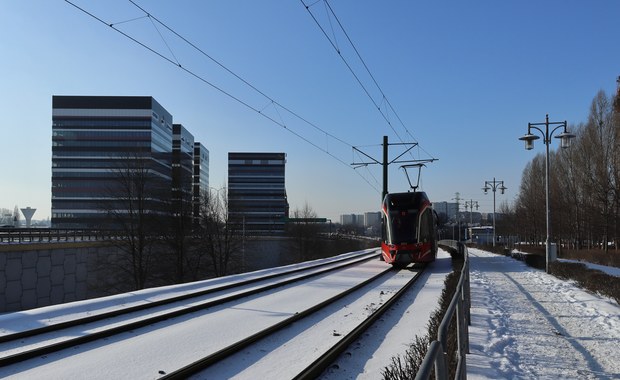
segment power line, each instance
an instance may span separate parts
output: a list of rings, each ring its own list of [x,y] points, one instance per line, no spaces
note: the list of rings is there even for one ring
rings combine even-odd
[[[317,130],[347,146],[353,149],[352,145],[324,130],[283,105],[272,98],[238,75],[167,25],[152,15],[133,1],[127,0],[133,5],[145,13],[145,16],[117,23],[109,23],[69,0],[64,1],[71,5],[85,14],[116,31],[123,36],[146,49],[162,59],[184,71],[198,80],[206,84],[214,89],[262,116],[290,133],[336,160],[342,164],[350,168],[349,164],[305,137],[291,129],[285,124],[278,110],[274,107],[276,113],[280,119],[279,121],[263,112],[268,106],[261,109],[256,108],[238,97],[211,82],[202,76],[191,70],[183,66],[178,60],[154,22],[158,23],[194,49],[215,63],[230,74],[261,95],[270,101],[270,104],[278,107]],[[141,19],[148,16],[173,58],[172,59],[116,27],[116,25]],[[378,192],[380,191],[358,172],[354,170],[366,183]]]
[[[273,104],[276,105],[297,118],[317,130],[318,130],[332,138],[350,147],[352,145],[348,143],[319,127],[315,124],[300,116],[300,115],[278,102],[246,80],[237,74],[199,47],[178,33],[173,29],[147,11],[132,0],[127,0],[141,11],[145,13],[146,16],[155,21],[161,25],[191,47],[210,60],[224,70],[267,99]]]
[[[336,51],[341,59],[352,74],[358,83],[380,113],[389,126],[401,142],[405,142],[395,129],[387,114],[372,96],[370,92],[362,82],[342,53],[340,49],[329,36],[321,24],[309,8],[315,5],[321,0],[318,0],[310,5],[306,5],[304,0],[300,0],[314,21]],[[334,18],[352,48],[381,95],[382,99],[396,117],[399,122],[407,134],[417,143],[417,141],[406,126],[398,114],[385,94],[356,47],[340,20],[327,0],[322,0],[331,14]],[[433,156],[417,144],[418,148],[423,150],[428,156],[433,157]],[[328,13],[328,18],[331,27],[331,19]],[[335,41],[335,35],[332,28],[332,32]]]

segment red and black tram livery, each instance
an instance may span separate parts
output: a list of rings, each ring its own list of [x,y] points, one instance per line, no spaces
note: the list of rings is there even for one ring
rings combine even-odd
[[[437,217],[425,192],[389,193],[384,198],[382,207],[383,221],[383,238],[381,247],[383,259],[388,263],[398,267],[404,267],[411,263],[426,262],[431,262],[435,260],[437,252],[437,240],[436,235]]]

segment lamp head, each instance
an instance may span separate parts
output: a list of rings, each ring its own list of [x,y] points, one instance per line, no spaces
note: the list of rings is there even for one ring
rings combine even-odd
[[[526,150],[530,150],[533,149],[534,143],[534,141],[540,138],[539,136],[531,134],[528,130],[528,133],[525,135],[519,138],[519,140],[525,141],[525,148]]]
[[[565,130],[564,132],[554,137],[561,139],[561,147],[564,149],[570,147],[571,138],[572,139],[576,137],[576,135],[575,134],[569,133],[569,132]]]
[[[499,189],[500,189],[502,195],[503,193],[504,195],[504,193],[507,188],[507,187],[504,186],[503,183],[502,184]]]

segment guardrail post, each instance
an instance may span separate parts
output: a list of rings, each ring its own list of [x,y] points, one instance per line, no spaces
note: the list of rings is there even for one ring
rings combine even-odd
[[[448,329],[456,312],[457,344],[458,355],[455,378],[460,379],[467,379],[466,362],[466,354],[469,353],[469,326],[471,322],[471,316],[470,311],[471,303],[469,269],[469,261],[465,245],[459,242],[455,242],[453,246],[460,254],[462,251],[464,261],[456,291],[444,316],[438,329],[436,341],[432,342],[416,376],[416,380],[428,379],[430,376],[432,365],[435,364],[435,369],[436,379],[448,380],[448,365],[446,352],[447,348],[447,341]]]
[[[429,378],[431,373],[431,370],[434,366],[435,372],[435,379],[448,379],[448,374],[445,354],[441,343],[438,341],[432,341],[429,345],[427,354],[424,359],[417,374],[416,375],[415,380],[425,380]]]

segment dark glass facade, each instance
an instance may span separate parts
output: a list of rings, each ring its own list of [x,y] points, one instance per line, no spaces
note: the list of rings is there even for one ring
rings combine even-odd
[[[194,142],[194,151],[193,158],[194,156],[193,169],[193,191],[194,223],[199,223],[199,219],[202,199],[205,191],[208,191],[209,185],[209,152],[200,142]]]
[[[193,187],[193,170],[194,138],[192,134],[180,124],[173,124],[172,167],[172,197],[177,205],[177,211],[183,215],[191,218],[193,211],[192,205]]]
[[[123,194],[137,189],[129,190],[122,177],[130,172],[143,176],[146,211],[163,214],[169,210],[170,200],[188,194],[191,200],[193,150],[194,138],[185,128],[178,124],[178,135],[173,132],[173,116],[152,97],[92,96],[52,96],[52,224],[53,228],[115,228],[110,212],[125,213],[119,201]]]
[[[285,230],[285,224],[289,209],[285,186],[285,175],[286,153],[228,153],[228,207],[229,219],[236,223],[243,223],[246,233],[250,235],[282,235]]]

